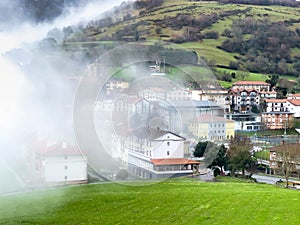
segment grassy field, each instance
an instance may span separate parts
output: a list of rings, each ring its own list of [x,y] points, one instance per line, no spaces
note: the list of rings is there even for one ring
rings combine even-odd
[[[86,185],[28,192],[28,193],[5,196],[0,196],[0,224],[107,224],[240,224],[299,224],[298,215],[300,208],[299,200],[300,196],[299,192],[268,185],[249,183],[241,183],[236,180],[229,182],[203,182],[188,180],[173,180],[142,186],[130,186],[110,183],[93,185]]]
[[[269,160],[270,158],[270,151],[266,150],[262,150],[264,151],[255,152],[254,155],[256,158],[265,160]]]

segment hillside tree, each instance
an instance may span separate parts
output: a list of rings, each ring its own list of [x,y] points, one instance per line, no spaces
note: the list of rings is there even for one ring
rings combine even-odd
[[[245,175],[245,170],[248,168],[252,168],[250,167],[254,164],[254,160],[252,157],[250,152],[253,146],[248,138],[240,136],[237,137],[231,141],[230,146],[226,154],[228,166],[231,171],[231,175],[234,176],[237,171],[241,170],[243,175]]]

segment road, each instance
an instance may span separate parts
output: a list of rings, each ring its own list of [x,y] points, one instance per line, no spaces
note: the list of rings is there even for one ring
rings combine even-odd
[[[258,181],[257,182],[261,183],[274,184],[280,179],[279,177],[277,177],[266,176],[262,175],[254,174],[253,173],[252,178],[254,178]],[[288,180],[291,181],[296,181],[298,180],[290,179]],[[281,181],[285,182],[285,179],[284,178],[280,178],[283,180]]]

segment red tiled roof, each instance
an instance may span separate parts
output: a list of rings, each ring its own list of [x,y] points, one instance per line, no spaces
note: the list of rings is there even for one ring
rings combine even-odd
[[[65,156],[76,155],[83,155],[82,151],[81,151],[77,148],[73,146],[67,146],[69,145],[63,146],[63,144],[62,143],[58,143],[56,144],[55,144],[45,148],[39,150],[39,153],[43,155],[50,156],[62,156],[67,155]]]
[[[296,93],[298,94],[294,94],[290,97],[300,97],[300,93]]]
[[[232,120],[230,120],[223,117],[211,115],[209,114],[204,114],[206,115],[201,115],[192,119],[191,121],[190,119],[190,122],[195,123],[199,123],[216,122],[235,122]]]
[[[270,84],[262,81],[238,81],[232,84],[235,85],[266,85],[270,86]]]
[[[249,93],[250,92],[259,92],[253,88],[252,89],[242,88],[238,88],[234,87],[230,90],[233,92],[239,93],[240,92],[244,92],[245,91]]]
[[[265,99],[265,102],[270,103],[283,103],[287,101],[287,99]]]
[[[296,106],[300,106],[300,99],[292,99],[287,101],[291,102],[290,103]]]
[[[178,165],[195,164],[199,164],[199,162],[192,160],[191,160],[184,158],[165,158],[163,159],[151,159],[151,161],[154,165],[158,166],[159,165]]]

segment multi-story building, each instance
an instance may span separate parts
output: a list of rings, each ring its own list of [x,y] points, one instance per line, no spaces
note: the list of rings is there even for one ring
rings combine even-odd
[[[262,113],[262,121],[267,129],[277,129],[292,128],[292,127],[294,123],[294,113],[290,112],[286,112],[270,111],[272,112],[268,112]]]
[[[222,142],[223,141],[229,140],[235,137],[235,124],[233,120],[230,120],[223,117],[221,117],[210,115],[201,115],[197,117],[196,117],[190,121],[189,128],[189,129],[194,136],[198,139],[205,140]]]
[[[294,120],[294,118],[299,118],[300,116],[300,100],[299,98],[298,100],[296,96],[291,97],[291,96],[287,99],[266,99],[265,102],[266,104],[265,113],[262,114],[263,120],[263,122],[266,124],[266,128],[273,129],[277,129],[288,128],[292,127]]]
[[[294,113],[294,117],[296,118],[300,118],[300,98],[298,99],[288,99],[287,102],[287,107],[288,111],[291,111],[289,112]]]
[[[250,91],[243,89],[245,90],[237,90],[233,89],[229,92],[231,95],[231,105],[232,111],[244,112],[248,112],[251,111],[252,107],[254,106],[258,107],[260,103],[260,96],[256,90],[252,90]]]
[[[232,111],[239,112],[247,112],[254,111],[254,107],[256,107],[256,111],[260,108],[260,104],[263,103],[264,98],[265,99],[271,99],[276,98],[277,94],[275,90],[270,90],[270,84],[266,83],[267,82],[253,81],[238,81],[231,86],[233,87],[229,90],[231,106]]]
[[[108,81],[107,81],[105,85],[106,85],[106,94],[110,95],[109,94],[117,89],[127,89],[129,87],[129,83],[127,82],[116,79],[112,79]]]
[[[260,115],[249,112],[247,113],[238,113],[226,114],[225,117],[226,118],[234,121],[235,123],[235,128],[233,128],[237,131],[245,132],[252,131],[256,131],[260,130],[264,128],[264,126],[261,120],[261,116]]]
[[[265,111],[268,112],[285,112],[289,111],[287,101],[287,99],[266,99],[265,102],[266,103],[265,108],[266,106]]]
[[[113,151],[112,156],[115,161],[119,164],[121,168],[126,168],[131,174],[144,179],[159,178],[189,175],[189,174],[198,173],[199,167],[199,162],[185,158],[185,155],[188,155],[189,147],[188,149],[189,144],[186,139],[177,134],[173,133],[174,132],[160,130],[159,128],[155,129],[147,127],[139,129],[135,131],[130,131],[126,126],[117,131],[113,136]]]
[[[30,179],[33,182],[52,183],[56,184],[61,183],[87,183],[87,158],[85,154],[74,146],[70,146],[65,143],[60,143],[54,144],[47,146],[45,142],[41,142],[38,146],[28,150],[28,164],[31,168],[31,172]]]
[[[192,100],[203,101],[208,101],[213,102],[224,108],[224,113],[229,113],[230,111],[230,101],[229,95],[227,90],[220,89],[206,89],[204,90],[191,90],[192,96]]]
[[[192,95],[191,91],[183,89],[173,89],[175,90],[168,91],[166,94],[166,99],[169,100],[190,100],[192,99]]]
[[[243,89],[252,90],[256,90],[260,92],[262,91],[266,91],[269,92],[270,90],[270,84],[265,82],[259,81],[238,81],[234,83],[233,82],[232,88],[235,89]]]

